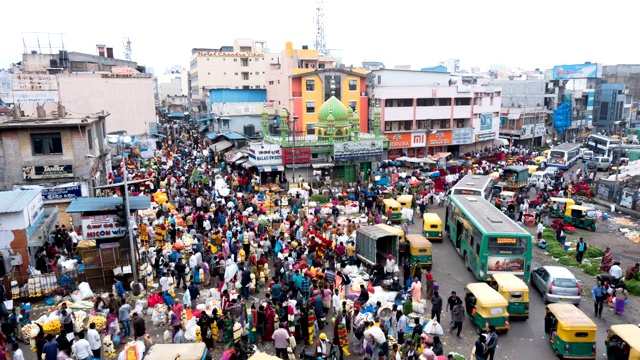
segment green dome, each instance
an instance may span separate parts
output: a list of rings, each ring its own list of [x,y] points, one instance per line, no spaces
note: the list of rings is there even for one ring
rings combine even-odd
[[[332,109],[332,114],[335,122],[338,123],[346,121],[349,117],[347,107],[343,104],[334,96],[332,96],[321,106],[318,114],[318,118],[319,122],[326,122],[327,118],[329,117],[330,109]]]

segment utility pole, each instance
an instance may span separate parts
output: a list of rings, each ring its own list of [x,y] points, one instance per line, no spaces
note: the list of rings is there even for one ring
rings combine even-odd
[[[122,147],[121,150],[122,156],[121,165],[123,173],[123,182],[124,190],[123,199],[126,213],[127,223],[127,228],[129,240],[133,280],[132,291],[135,296],[139,295],[140,293],[138,274],[137,261],[135,251],[133,231],[131,224],[130,207],[128,189],[128,175],[126,170],[126,166],[124,153],[124,149]],[[124,138],[122,135],[119,139],[121,146]]]
[[[620,167],[622,155],[622,145],[623,139],[622,141],[625,122],[623,121],[618,123],[621,126],[619,138],[618,154],[618,158],[616,163],[613,164],[616,165],[616,169],[614,181],[614,188],[613,193],[614,199],[614,203],[617,204],[618,200],[617,190],[618,186],[618,176],[620,171]]]

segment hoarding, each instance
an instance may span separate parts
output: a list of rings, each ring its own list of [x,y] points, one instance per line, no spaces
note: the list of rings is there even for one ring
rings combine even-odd
[[[571,65],[564,65],[554,66],[553,71],[553,80],[578,79],[590,78],[594,78],[601,77],[602,68],[601,68],[600,64],[575,64]]]
[[[293,164],[295,162],[296,165],[303,164],[309,164],[311,161],[311,151],[310,147],[295,147],[295,158],[294,155],[294,148],[283,148],[283,155],[282,160],[283,160],[282,164],[285,165]]]
[[[72,177],[74,176],[73,171],[73,165],[43,165],[41,166],[27,166],[23,167],[23,179],[27,180],[32,179],[40,179],[55,178]]]
[[[334,160],[340,160],[376,156],[381,156],[383,151],[383,141],[377,140],[373,141],[345,142],[334,143]]]
[[[437,130],[435,134],[428,134],[428,146],[445,146],[452,145],[452,131],[448,129],[446,130]]]
[[[480,114],[480,131],[487,131],[492,130],[492,114],[490,113],[488,114]]]
[[[34,74],[2,74],[0,77],[0,100],[6,103],[17,103],[58,102],[58,87],[56,75]]]
[[[474,139],[474,130],[471,126],[467,128],[456,128],[452,130],[452,145],[472,144]]]
[[[426,135],[425,131],[419,131],[415,132],[391,133],[384,134],[389,140],[389,149],[402,149],[412,147],[422,147],[426,146]]]
[[[83,239],[100,239],[118,237],[124,236],[127,232],[126,225],[118,223],[118,216],[115,214],[108,214],[106,215],[83,216],[81,221],[82,227]]]

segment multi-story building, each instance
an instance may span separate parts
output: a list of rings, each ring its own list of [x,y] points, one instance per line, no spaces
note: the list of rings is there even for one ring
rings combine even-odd
[[[507,139],[515,146],[521,145],[530,148],[543,145],[545,141],[545,136],[547,132],[546,125],[546,109],[544,106],[547,83],[544,81],[530,80],[497,80],[489,82],[491,85],[502,88],[502,107],[500,113],[500,138]]]
[[[266,42],[249,39],[236,39],[232,46],[223,46],[219,48],[193,48],[191,54],[189,75],[191,96],[195,100],[205,99],[208,95],[208,91],[212,89],[264,89],[266,84],[266,72],[271,64],[278,64],[278,54],[271,54],[266,47]]]
[[[300,49],[293,49],[292,42],[287,42],[286,47],[279,59],[279,64],[272,67],[267,75],[267,101],[273,104],[277,108],[284,106],[298,118],[295,124],[295,130],[297,134],[315,134],[315,128],[318,121],[317,110],[335,93],[336,98],[346,106],[360,114],[368,114],[368,98],[366,94],[366,69],[361,69],[341,67],[337,68],[333,67],[334,58],[322,56],[315,50],[311,50],[304,46]],[[367,130],[367,119],[363,116],[360,120],[363,132]],[[329,84],[333,83],[333,87]]]
[[[459,85],[449,85],[450,75],[445,72],[438,72],[391,70],[375,70],[370,74],[369,93],[371,97],[372,105],[379,104],[381,109],[381,130],[390,141],[388,159],[394,159],[401,156],[419,157],[440,152],[448,152],[456,155],[493,146],[494,140],[498,138],[499,126],[499,116],[501,105],[501,89],[495,86]]]
[[[93,187],[106,184],[107,173],[111,170],[108,146],[105,141],[106,129],[105,121],[109,114],[103,114],[95,116],[65,116],[65,109],[60,107],[58,117],[24,118],[0,117],[0,190],[13,190],[21,188],[33,188],[42,189],[42,196],[45,204],[56,204],[59,212],[59,224],[71,225],[70,216],[65,211],[70,202],[77,197],[90,196]]]
[[[96,54],[91,54],[62,50],[54,54],[40,53],[35,50],[22,55],[21,71],[26,73],[53,74],[66,70],[70,72],[111,72],[113,68],[122,67],[132,68],[141,73],[146,73],[146,68],[133,61],[114,58],[113,48],[107,47],[104,45],[96,45]]]
[[[624,113],[625,104],[630,108],[630,102],[626,101],[626,84],[611,84],[605,83],[597,86],[595,93],[594,112],[594,118],[595,126],[598,131],[603,131],[613,136],[615,129],[615,122],[625,120]]]

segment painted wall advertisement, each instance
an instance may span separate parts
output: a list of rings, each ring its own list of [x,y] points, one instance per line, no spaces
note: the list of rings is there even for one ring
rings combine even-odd
[[[252,144],[249,149],[248,155],[252,163],[256,165],[278,165],[282,163],[282,154],[281,149],[279,145],[261,144]]]
[[[81,220],[83,237],[85,239],[101,239],[125,236],[127,230],[126,225],[118,223],[118,216],[115,214],[108,214],[106,215],[83,216]]]
[[[601,64],[590,63],[588,64],[580,64],[564,65],[554,66],[553,71],[553,80],[575,79],[594,78],[601,77],[602,69]]]
[[[474,139],[474,129],[470,127],[466,128],[456,128],[452,130],[452,145],[472,144]]]
[[[492,130],[492,125],[493,127],[492,120],[492,114],[490,113],[488,114],[481,114],[480,117],[480,131],[485,131]]]
[[[72,165],[43,165],[41,166],[27,166],[23,167],[23,179],[29,180],[30,179],[42,179],[53,178],[74,177]]]
[[[17,103],[58,102],[58,87],[56,75],[36,74],[0,74],[0,100],[6,103]]]
[[[340,160],[366,157],[381,156],[383,151],[383,141],[379,140],[373,141],[347,142],[339,142],[334,144],[334,160]]]
[[[295,147],[295,154],[293,148],[283,148],[282,164],[285,165],[293,164],[295,159],[295,165],[302,164],[309,164],[311,161],[311,149],[308,147]]]

